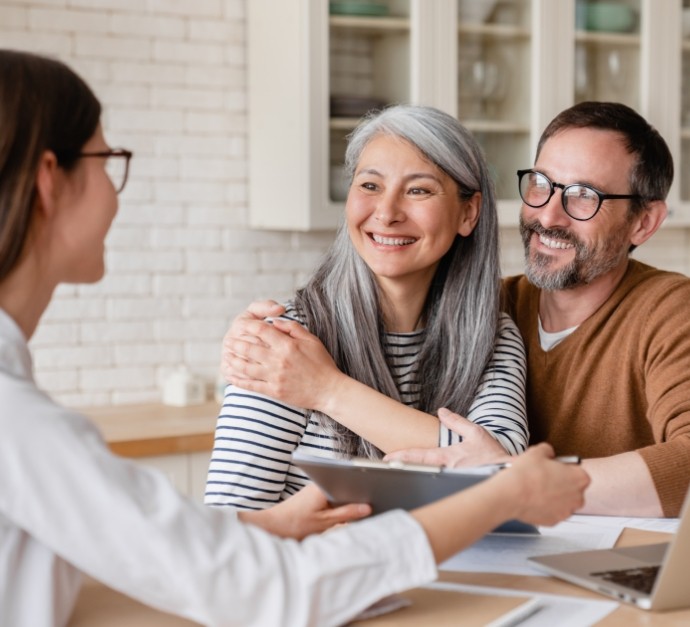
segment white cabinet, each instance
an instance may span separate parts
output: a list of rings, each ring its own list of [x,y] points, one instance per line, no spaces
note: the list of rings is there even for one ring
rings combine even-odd
[[[205,490],[206,478],[210,459],[211,451],[198,452],[151,456],[138,458],[133,461],[155,468],[164,473],[179,492],[189,497],[196,502],[203,503]]]
[[[369,107],[401,102],[433,105],[458,117],[475,135],[484,148],[496,179],[501,225],[516,225],[519,206],[515,170],[531,165],[539,134],[554,115],[580,99],[616,99],[634,106],[657,127],[669,143],[677,165],[677,179],[670,197],[673,214],[669,224],[690,225],[690,175],[682,176],[690,159],[690,38],[682,38],[682,0],[607,0],[629,9],[608,25],[595,15],[601,0],[380,0],[367,3],[319,0],[253,0],[247,3],[248,19],[250,166],[249,195],[251,227],[296,230],[332,229],[342,216],[344,193],[340,168],[347,135],[353,129],[362,113]],[[474,13],[483,4],[485,16]]]

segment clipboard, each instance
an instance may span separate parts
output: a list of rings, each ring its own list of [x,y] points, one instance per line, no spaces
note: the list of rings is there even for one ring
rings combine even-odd
[[[396,461],[387,462],[360,458],[346,459],[327,458],[306,454],[298,450],[292,453],[293,463],[304,471],[324,492],[333,505],[349,503],[369,503],[374,515],[393,509],[412,510],[440,499],[477,484],[500,471],[500,465],[492,465],[453,469],[443,467],[409,464]],[[497,528],[492,533],[517,533],[540,534],[536,526],[511,519]]]

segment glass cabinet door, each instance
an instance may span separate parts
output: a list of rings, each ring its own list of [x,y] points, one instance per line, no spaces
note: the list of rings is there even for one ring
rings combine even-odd
[[[343,163],[347,135],[352,131],[362,116],[372,109],[379,109],[389,104],[410,102],[410,41],[411,37],[409,0],[383,0],[355,1],[344,0],[329,2],[329,104],[330,112],[329,135],[329,188],[331,202],[343,202],[348,192]]]
[[[636,109],[640,108],[639,94],[640,76],[640,21],[641,9],[639,0],[576,0],[575,7],[576,40],[574,78],[574,101],[598,100],[623,102]]]
[[[529,165],[531,150],[530,142],[531,74],[531,4],[529,0],[457,0],[458,20],[458,118],[475,136],[483,147],[493,173],[499,199],[517,199],[516,170]]]

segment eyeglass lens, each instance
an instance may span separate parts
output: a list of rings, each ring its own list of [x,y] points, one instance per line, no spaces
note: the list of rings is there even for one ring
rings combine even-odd
[[[128,164],[126,158],[120,155],[111,155],[106,161],[105,167],[115,189],[119,193],[123,188],[126,181]]]
[[[561,199],[564,210],[573,218],[583,220],[591,218],[597,211],[601,202],[598,194],[593,189],[583,185],[573,184],[564,187]],[[538,208],[547,204],[555,191],[553,184],[545,175],[537,172],[528,172],[521,177],[519,189],[522,200],[531,207]]]

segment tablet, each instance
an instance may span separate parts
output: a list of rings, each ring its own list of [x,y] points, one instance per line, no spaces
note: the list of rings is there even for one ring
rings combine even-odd
[[[448,496],[482,481],[500,470],[494,465],[455,469],[433,466],[404,464],[396,461],[388,462],[357,458],[348,460],[319,457],[295,451],[292,456],[294,464],[303,470],[324,492],[331,503],[335,505],[349,503],[369,503],[375,515],[393,509],[411,510]],[[512,520],[495,529],[493,533],[540,533],[534,525]]]

